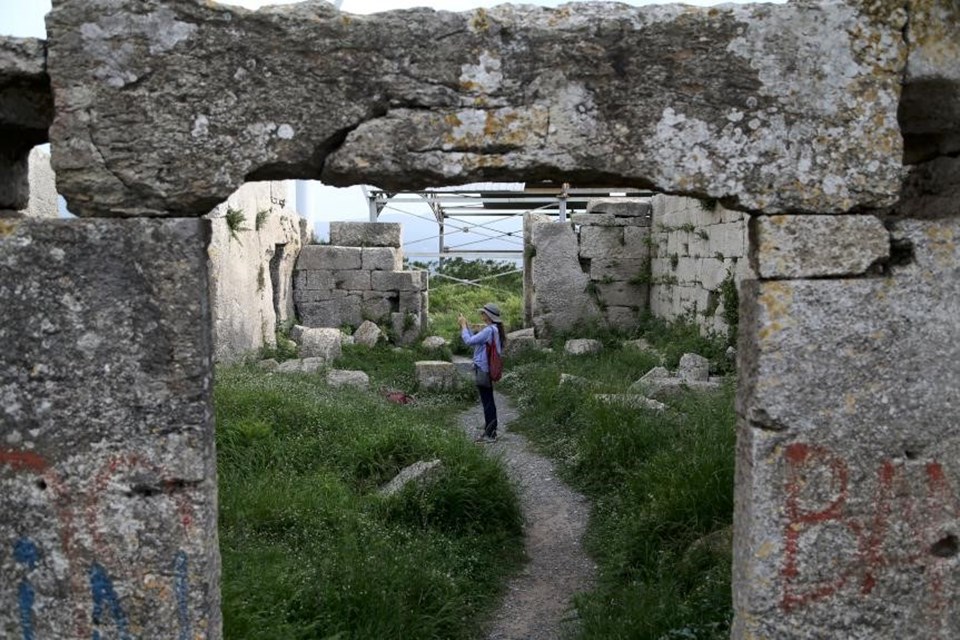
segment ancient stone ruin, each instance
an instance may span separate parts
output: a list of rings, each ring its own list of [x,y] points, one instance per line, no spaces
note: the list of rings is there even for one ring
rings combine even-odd
[[[949,638],[960,634],[956,600],[960,592],[960,440],[955,419],[960,400],[960,222],[960,9],[949,0],[692,7],[579,4],[553,9],[509,6],[457,14],[422,9],[369,16],[347,15],[320,1],[250,12],[196,0],[54,0],[46,41],[0,38],[0,209],[17,212],[28,205],[27,155],[49,138],[59,188],[79,221],[0,220],[0,501],[0,631],[10,637],[220,638],[215,459],[211,405],[212,348],[206,255],[211,225],[200,218],[247,180],[320,177],[329,184],[369,183],[388,189],[505,179],[624,185],[713,200],[750,214],[748,259],[756,271],[741,287],[733,637]]]
[[[292,325],[295,320],[293,286],[294,268],[302,247],[311,240],[306,220],[285,206],[285,184],[278,182],[246,183],[206,216],[211,222],[211,240],[208,248],[211,304],[215,362],[229,363],[266,347],[276,346],[276,330]]]
[[[682,318],[696,323],[704,334],[726,335],[731,326],[727,305],[735,307],[741,282],[751,274],[746,258],[748,216],[742,212],[729,210],[713,201],[658,194],[650,198],[606,198],[589,202],[586,213],[572,216],[569,224],[558,224],[546,215],[527,213],[524,223],[524,320],[541,336],[594,324],[620,330],[636,329],[645,313],[668,320]]]
[[[390,330],[396,344],[411,344],[418,339],[427,325],[428,303],[428,275],[426,271],[404,271],[401,244],[401,225],[394,223],[331,222],[329,245],[310,245],[303,248],[296,263],[294,290],[297,314],[302,324],[309,327],[357,328],[365,321],[372,321]]]

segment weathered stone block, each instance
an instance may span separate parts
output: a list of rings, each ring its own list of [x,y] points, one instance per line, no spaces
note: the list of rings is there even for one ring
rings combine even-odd
[[[636,328],[639,324],[640,318],[640,310],[646,307],[628,306],[610,306],[605,309],[603,313],[609,327],[615,329],[626,331]]]
[[[618,216],[608,213],[591,213],[587,214],[572,214],[569,219],[572,224],[587,227],[593,226],[606,227],[620,227],[649,226],[648,222],[642,217],[624,217]]]
[[[689,353],[684,353],[680,359],[677,373],[679,378],[687,382],[692,382],[707,381],[709,377],[710,364],[708,359],[697,354]]]
[[[392,272],[399,271],[402,267],[402,254],[399,249],[382,247],[366,247],[362,249],[362,268],[366,270],[387,271]]]
[[[623,245],[622,249],[624,258],[640,259],[650,254],[650,250],[652,242],[650,237],[651,231],[649,227],[625,227],[622,229],[623,235]]]
[[[586,290],[590,279],[581,268],[577,253],[578,249],[576,236],[571,226],[567,224],[550,222],[532,224],[532,245],[535,249],[535,256],[532,260],[533,306],[533,319],[538,335],[547,336],[553,330],[562,331],[571,329],[579,323],[596,321],[600,316],[599,307]]]
[[[602,344],[599,340],[591,339],[570,339],[565,342],[564,348],[564,352],[569,355],[592,355],[601,352],[603,348]]]
[[[371,273],[371,286],[374,291],[401,291],[408,292],[421,290],[423,282],[422,272],[414,271],[391,271],[375,271]]]
[[[610,214],[616,217],[644,218],[643,225],[649,227],[652,211],[652,207],[649,199],[643,198],[601,198],[593,199],[587,202],[586,212],[592,214]]]
[[[396,343],[400,345],[407,345],[412,344],[419,339],[423,325],[423,315],[410,312],[405,313],[399,312],[395,312],[390,314],[391,329]]]
[[[650,266],[649,262],[643,259],[631,258],[595,258],[590,261],[589,278],[595,282],[609,280],[643,282]]]
[[[296,270],[326,270],[333,271],[338,270],[361,269],[361,247],[340,247],[328,245],[307,245],[302,248],[296,266]]]
[[[142,638],[164,638],[173,635],[220,637],[216,478],[211,398],[212,382],[211,322],[208,303],[207,262],[208,222],[199,219],[141,220],[18,221],[4,223],[0,236],[0,431],[4,439],[0,452],[0,574],[0,635],[44,638],[91,637],[95,607],[106,607],[103,631],[119,618]]]
[[[335,369],[328,371],[326,379],[328,385],[334,388],[348,387],[360,389],[365,389],[369,388],[369,377],[365,372],[356,370],[340,370]]]
[[[303,358],[314,357],[323,358],[329,362],[341,356],[341,336],[339,328],[306,328],[301,331],[300,346],[300,354]]]
[[[361,304],[361,313],[365,318],[379,320],[387,317],[390,313],[398,310],[399,306],[397,293],[392,297],[382,292],[364,292]]]
[[[339,307],[335,299],[321,302],[303,302],[297,304],[297,310],[300,321],[303,325],[310,327],[340,327],[343,323],[340,318]]]
[[[624,227],[617,227],[583,226],[580,231],[579,242],[579,256],[587,258],[609,257],[613,255],[618,255],[624,252]]]
[[[303,274],[305,278],[304,284],[306,289],[323,290],[333,290],[336,286],[334,276],[334,272],[328,269],[302,271],[297,271],[298,275]]]
[[[366,270],[353,270],[337,271],[333,272],[334,288],[347,291],[369,291],[371,287],[371,272]]]
[[[382,332],[378,325],[371,321],[367,320],[360,324],[353,336],[356,344],[370,348],[374,347],[383,336]]]
[[[399,249],[402,245],[401,239],[402,225],[398,223],[374,222],[361,222],[331,221],[330,226],[330,244],[337,246],[364,247],[390,247]]]
[[[779,216],[758,216],[753,220],[758,240],[757,259],[760,278],[784,278],[791,279],[828,276],[861,275],[876,263],[887,260],[890,255],[890,237],[881,220],[872,215],[812,216],[783,215]]]
[[[423,297],[420,292],[399,292],[399,306],[398,311],[402,313],[409,313],[420,314],[423,309]]]
[[[960,275],[960,220],[901,221],[892,232],[894,237],[913,246],[913,262],[892,266],[887,277],[759,282],[745,282],[741,308],[741,342],[738,353],[740,377],[735,548],[735,637],[787,637],[804,628],[820,636],[912,638],[951,637],[960,634],[960,621],[949,604],[960,598],[960,574],[955,569],[960,508],[960,441],[954,408],[960,405]]]
[[[460,377],[456,367],[453,363],[442,361],[420,361],[415,363],[415,375],[419,389],[423,391],[448,391],[455,390],[460,384]]]
[[[638,285],[622,281],[607,283],[599,282],[595,284],[596,291],[598,299],[601,304],[609,306],[632,307],[637,309],[646,308],[648,289],[647,285]]]

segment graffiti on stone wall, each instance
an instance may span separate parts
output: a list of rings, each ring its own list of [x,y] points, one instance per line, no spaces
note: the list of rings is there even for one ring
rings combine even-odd
[[[926,601],[932,615],[943,613],[947,603],[944,594],[944,581],[950,569],[947,560],[958,553],[958,539],[951,527],[960,515],[960,503],[940,463],[935,461],[922,462],[908,459],[886,459],[857,481],[851,481],[851,474],[857,471],[843,456],[825,447],[795,442],[785,448],[785,516],[781,606],[786,611],[796,610],[814,602],[851,594],[866,597],[905,574],[922,576]]]
[[[181,490],[181,481],[171,480],[166,470],[136,454],[111,456],[88,482],[72,490],[42,456],[30,451],[0,449],[0,471],[5,467],[15,474],[32,474],[38,489],[48,496],[56,521],[59,550],[44,550],[31,535],[21,535],[14,541],[12,550],[14,565],[20,568],[17,598],[22,640],[35,640],[37,624],[35,606],[38,591],[31,578],[46,553],[59,552],[66,561],[76,635],[99,640],[108,628],[111,636],[125,640],[133,637],[131,624],[115,585],[116,574],[126,569],[105,537],[102,519],[104,511],[103,499],[108,487],[121,480],[121,474],[143,472],[150,477],[163,479],[159,486],[130,485],[129,493],[146,495],[163,493],[175,502],[183,541],[195,531],[193,506]],[[156,590],[158,594],[169,593],[175,600],[176,621],[170,621],[170,629],[177,629],[177,640],[187,640],[192,637],[188,605],[189,587],[189,555],[179,548],[165,567],[157,567],[155,572],[170,584]],[[81,553],[80,538],[92,542],[95,560],[84,560],[90,555]]]

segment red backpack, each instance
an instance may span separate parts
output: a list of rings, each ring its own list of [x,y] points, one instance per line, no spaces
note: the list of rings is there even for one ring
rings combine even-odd
[[[489,368],[489,377],[492,382],[496,382],[500,380],[502,376],[503,366],[501,357],[496,346],[496,336],[486,344],[486,351]]]

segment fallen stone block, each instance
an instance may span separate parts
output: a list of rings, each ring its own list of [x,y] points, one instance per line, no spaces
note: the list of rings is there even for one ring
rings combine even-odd
[[[328,371],[326,380],[328,385],[335,388],[348,387],[354,387],[360,389],[369,389],[369,377],[365,372],[357,370],[340,370],[334,369]]]
[[[424,349],[436,350],[444,348],[449,344],[447,340],[440,336],[428,336],[423,340],[421,344]]]
[[[417,361],[415,365],[415,374],[418,387],[421,391],[451,391],[459,387],[461,378],[456,366],[452,362],[438,361]]]
[[[378,325],[371,321],[367,320],[362,323],[353,334],[355,344],[370,348],[374,347],[383,336],[383,332]]]
[[[639,394],[597,394],[593,397],[598,401],[607,404],[619,405],[637,409],[645,409],[659,412],[664,411],[667,407],[662,403]]]
[[[537,339],[531,335],[521,335],[511,338],[509,333],[505,346],[504,353],[506,357],[514,357],[526,352],[533,351],[539,351],[541,347]]]
[[[324,357],[315,357],[306,357],[301,359],[299,371],[303,373],[313,373],[325,367],[329,364],[329,360]]]
[[[678,377],[687,382],[703,381],[707,381],[709,377],[709,371],[710,365],[709,360],[697,354],[687,353],[681,357],[678,368]]]
[[[281,365],[274,359],[265,359],[259,361],[257,365],[259,369],[269,372],[277,371]]]
[[[568,387],[581,389],[588,388],[593,384],[591,381],[583,377],[566,373],[561,373],[558,385],[560,387]]]
[[[572,339],[565,342],[564,350],[566,354],[575,356],[584,355],[591,355],[601,352],[603,348],[602,344],[599,340],[591,339]]]
[[[391,496],[396,494],[403,490],[406,486],[412,483],[423,484],[436,476],[442,469],[442,463],[438,458],[430,461],[420,461],[401,470],[390,482],[380,489],[379,493],[383,496]]]
[[[341,331],[337,328],[306,328],[302,331],[300,345],[300,355],[305,358],[310,357],[319,357],[331,361],[341,356]]]

